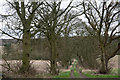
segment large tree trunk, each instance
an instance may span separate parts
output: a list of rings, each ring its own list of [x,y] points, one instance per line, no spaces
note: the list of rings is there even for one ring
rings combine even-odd
[[[101,74],[105,74],[109,73],[108,65],[108,61],[109,61],[107,57],[103,55],[101,55],[101,66],[99,72]],[[104,53],[103,52],[103,54],[104,54]]]
[[[103,54],[101,56],[101,66],[99,71],[101,74],[105,74],[109,73],[110,69],[108,69],[108,62],[111,58],[115,56],[120,49],[120,48],[119,44],[118,47],[111,55],[107,56],[106,57],[105,46],[102,50]]]
[[[27,72],[29,70],[30,64],[30,57],[29,56],[31,52],[31,41],[30,30],[29,29],[25,29],[23,32],[23,48],[22,61],[22,66],[20,70],[22,72]]]
[[[51,74],[53,75],[57,75],[58,74],[57,69],[57,59],[56,61],[57,57],[56,48],[57,50],[56,45],[56,40],[52,40],[50,41],[51,47],[51,61],[50,59],[51,63],[50,61],[51,65]]]

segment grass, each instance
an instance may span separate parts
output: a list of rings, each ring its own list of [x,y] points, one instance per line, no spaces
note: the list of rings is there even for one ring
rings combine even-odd
[[[83,73],[84,75],[89,78],[120,78],[120,76],[117,75],[119,74],[95,74],[95,75],[91,73],[94,73],[90,71],[90,72],[85,73],[84,71]],[[68,72],[62,72],[57,76],[54,77],[56,78],[70,78],[70,71],[66,71]],[[78,78],[80,77],[78,73],[77,73],[75,68],[74,75],[77,79]],[[116,71],[118,70],[113,70]]]
[[[118,76],[118,70],[120,73],[120,69],[113,69],[110,74],[93,74],[96,72],[93,71],[83,72],[84,75],[89,78],[120,78],[120,76]],[[59,75],[55,76],[50,76],[53,78],[70,78],[70,71],[66,71],[68,72],[60,72]],[[75,69],[74,70],[74,73],[73,73],[76,78],[80,78],[80,76],[78,72],[76,70],[76,66],[75,68],[76,63],[72,64],[72,66],[71,70]],[[81,68],[80,71],[82,70]]]
[[[83,72],[84,75],[89,78],[120,78],[120,75],[118,75],[118,72],[120,72],[120,69],[113,69],[111,72],[111,74],[93,74],[94,72],[93,71]],[[69,78],[70,76],[70,71],[66,72],[61,72],[60,75],[56,76],[56,78]],[[76,78],[79,78],[80,77],[78,72],[77,72],[75,67],[76,63],[76,61],[73,65],[72,63],[72,68],[70,69],[74,69],[74,73],[73,73]],[[81,70],[81,69],[80,68],[80,70]]]
[[[68,72],[62,72],[58,75],[53,78],[69,78],[70,76],[70,71],[66,71]]]
[[[68,72],[62,72],[57,76],[53,77],[56,78],[70,78],[70,71],[66,71]],[[75,63],[73,64],[72,65],[71,71],[72,70],[74,69],[74,75],[77,76],[78,76],[77,71],[76,73]]]
[[[101,75],[103,74],[97,75],[99,74],[93,75],[94,74],[82,73],[89,78],[119,78],[119,76],[117,75],[107,74],[105,74]]]
[[[84,75],[89,78],[120,78],[120,76],[117,75],[119,74],[115,74],[119,71],[120,71],[120,69],[113,69],[111,72],[111,74],[94,74],[94,71],[83,72]],[[70,71],[66,71],[68,72],[60,72],[59,75],[55,76],[50,76],[49,74],[49,77],[54,78],[70,78]],[[73,73],[76,78],[80,78],[78,71],[77,73],[75,66],[74,68],[74,64],[73,67],[70,69],[74,69],[74,73]]]
[[[91,78],[119,78],[120,76],[116,75],[108,74],[101,75],[103,74],[99,75],[97,74],[95,75],[87,73],[83,73],[86,77]],[[69,78],[70,76],[70,71],[66,72],[64,72],[60,73],[57,77],[56,75],[55,78]],[[79,77],[79,74],[76,72],[74,72],[74,76],[77,77]]]

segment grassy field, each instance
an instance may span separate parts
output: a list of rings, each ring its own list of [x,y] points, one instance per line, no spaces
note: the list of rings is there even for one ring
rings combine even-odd
[[[120,75],[116,74],[118,71],[117,69],[113,70],[112,70],[111,74],[94,74],[94,72],[92,71],[87,72],[83,72],[84,75],[88,78],[120,78]],[[49,74],[43,76],[46,77],[44,76],[48,77],[49,76],[51,78],[71,78],[70,75],[70,71],[65,71],[67,72],[60,72],[59,75],[55,76],[49,75],[51,74],[47,75]],[[74,70],[74,74],[75,78],[80,78],[79,74],[76,70],[75,68]],[[38,77],[44,77],[40,75],[37,75],[39,76],[35,76]]]
[[[113,74],[93,74],[93,72],[86,72],[88,73],[83,72],[84,75],[89,78],[120,78],[120,76],[117,74],[111,73]],[[70,78],[70,71],[66,71],[68,72],[62,72],[57,76],[53,77],[56,78]],[[74,70],[74,75],[77,79],[78,78],[80,77],[78,73],[75,71]],[[117,70],[113,71],[116,73],[116,71],[119,71]]]
[[[112,69],[111,73],[109,74],[95,74],[95,72],[93,71],[82,72],[82,74],[86,76],[88,78],[120,78],[120,75],[118,75],[118,72],[120,72],[120,69]],[[62,72],[57,76],[53,77],[56,78],[70,78],[70,71],[66,71],[68,72]],[[70,69],[74,69],[74,71],[73,76],[74,74],[75,78],[80,78],[80,74],[76,71],[76,67],[75,66],[77,62],[76,61],[73,65],[72,63],[72,68]],[[79,70],[82,71],[82,69]]]
[[[95,74],[95,72],[93,71],[82,72],[82,74],[86,76],[88,78],[120,78],[120,74],[119,76],[118,73],[120,70],[120,69],[112,69],[111,73],[109,74]],[[54,77],[56,78],[70,78],[70,71],[66,71],[68,72],[62,72],[57,76]],[[74,73],[72,74],[76,77],[74,78],[80,78],[80,74],[75,70],[77,70],[75,66],[76,64],[76,62],[73,64],[71,69],[74,69]],[[82,71],[82,69],[79,70]]]

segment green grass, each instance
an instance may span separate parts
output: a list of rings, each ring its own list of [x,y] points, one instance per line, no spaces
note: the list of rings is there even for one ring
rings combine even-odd
[[[120,69],[113,69],[111,72],[111,74],[106,74],[102,75],[101,73],[101,75],[95,74],[95,76],[93,71],[83,72],[84,75],[89,78],[119,78],[120,76],[118,76],[118,71],[120,71]],[[56,78],[70,78],[70,71],[66,72],[62,72],[57,76],[54,77]],[[79,78],[80,77],[78,72],[76,70],[76,66],[75,68],[76,63],[76,61],[73,65],[72,63],[72,68],[70,69],[74,69],[74,73],[73,73],[76,78]],[[80,70],[81,70],[81,69],[80,68]]]
[[[98,74],[94,75],[85,73],[82,73],[89,78],[119,78],[120,76],[116,75],[107,74],[101,75],[103,74],[99,75],[96,75]]]
[[[79,75],[75,70],[74,73],[73,73],[75,77],[79,77]]]
[[[56,78],[70,78],[70,71],[66,71],[68,72],[62,72],[58,74],[60,75],[53,77]],[[73,64],[72,65],[71,71],[72,70],[74,69],[74,75],[77,76],[78,76],[77,72],[76,71],[75,63]]]
[[[107,74],[101,75],[103,74],[99,75],[101,74],[93,74],[96,73],[92,71],[84,72],[83,73],[86,77],[91,78],[120,78],[120,76],[118,76],[118,71],[120,71],[120,69],[113,69],[111,72],[111,74]],[[63,72],[59,73],[59,75],[52,77],[55,78],[70,78],[70,71],[66,71],[68,72]],[[76,78],[79,78],[80,76],[78,72],[76,70],[76,66],[75,68],[76,63],[76,61],[73,65],[72,63],[72,67],[71,70],[74,69],[74,73],[73,73]],[[82,71],[82,69],[79,70]]]
[[[70,71],[66,71],[68,72],[62,72],[58,75],[53,78],[69,78],[70,76]]]
[[[89,72],[87,73],[83,73],[86,77],[91,78],[119,78],[120,76],[116,75],[108,74],[101,75],[103,74],[100,75],[96,74],[97,75],[90,74],[94,72]],[[70,76],[70,71],[66,72],[62,72],[57,76],[54,78],[69,78]],[[79,74],[75,71],[74,70],[74,75],[75,77],[79,77]]]

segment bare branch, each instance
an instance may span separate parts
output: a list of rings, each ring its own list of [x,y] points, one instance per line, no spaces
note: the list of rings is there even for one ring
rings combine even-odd
[[[83,3],[84,13],[88,21],[88,22],[95,31],[97,31],[97,29],[93,22],[91,22],[90,17],[89,18],[86,12],[85,3],[84,1]]]
[[[110,36],[111,39],[112,37],[114,32],[120,25],[120,23],[118,23],[114,28],[111,33]]]
[[[108,60],[115,56],[120,49],[119,45],[118,47],[113,53],[113,54],[108,57]],[[120,36],[119,35],[119,37],[120,37]]]
[[[5,34],[10,37],[17,40],[22,41],[22,39],[17,39],[19,38],[14,37],[0,29],[0,32],[1,30],[2,34]]]

